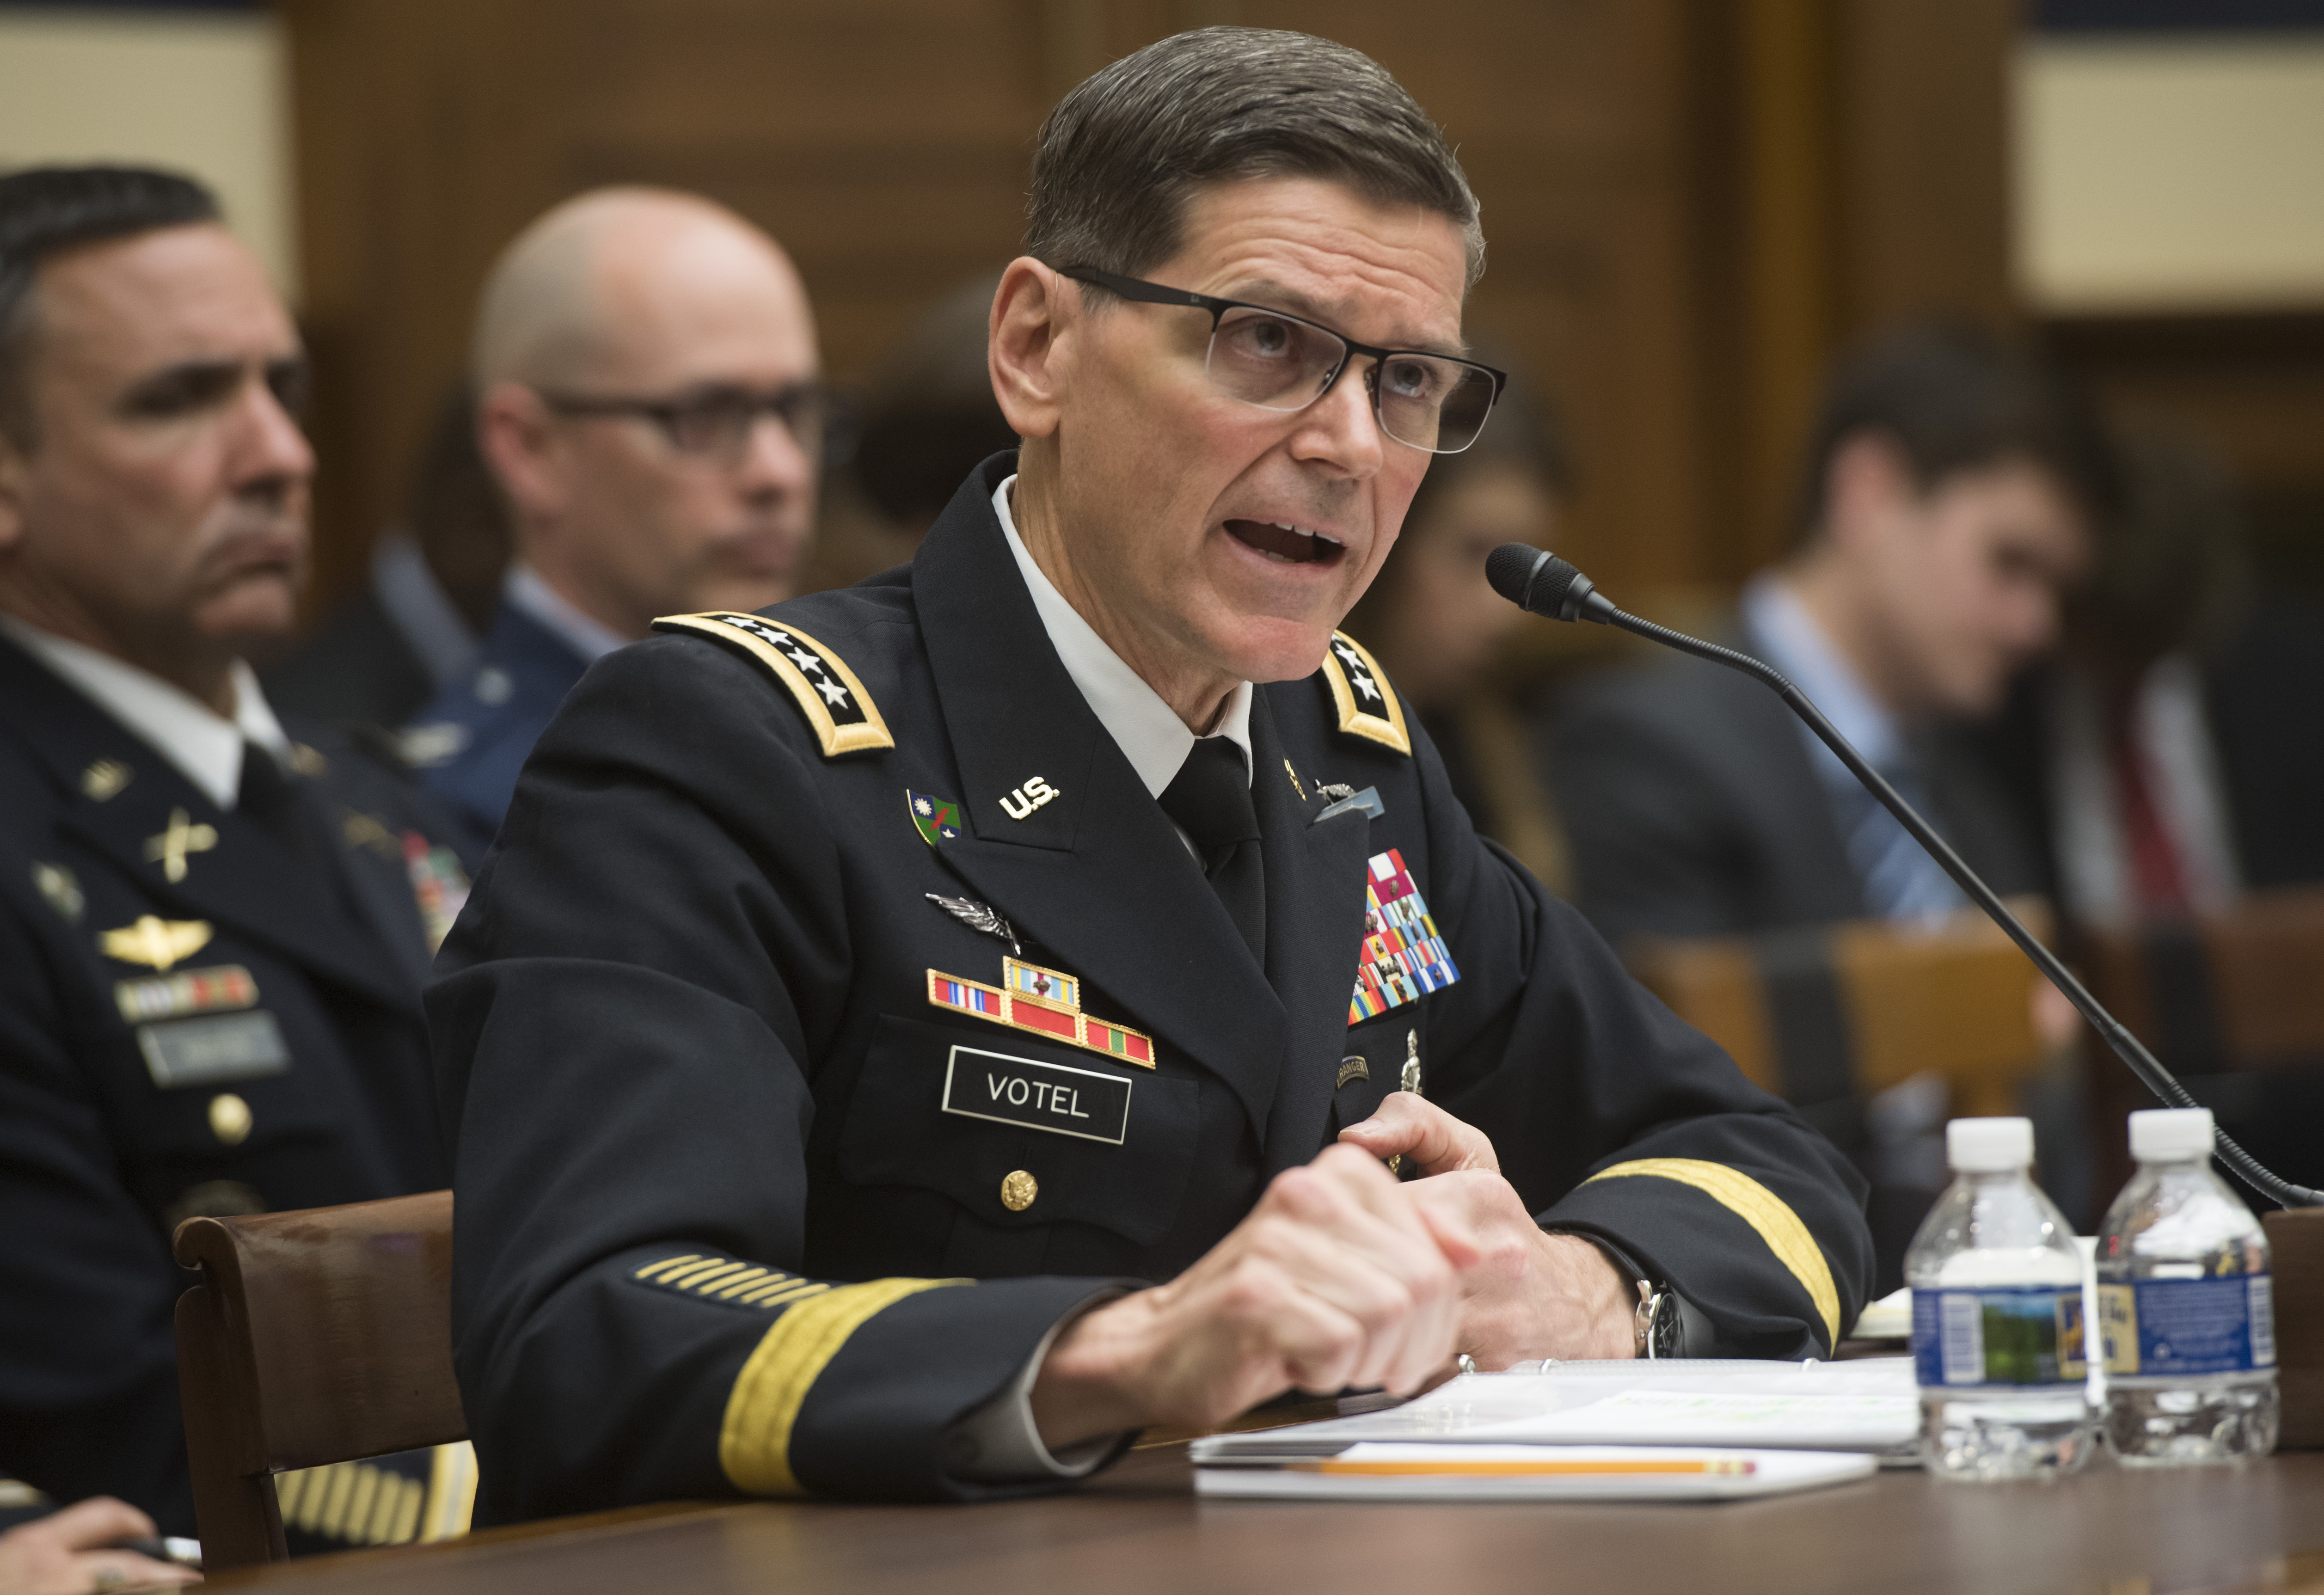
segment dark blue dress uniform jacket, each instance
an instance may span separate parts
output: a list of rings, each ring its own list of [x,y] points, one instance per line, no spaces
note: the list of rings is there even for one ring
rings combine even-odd
[[[505,814],[522,766],[567,692],[581,678],[588,663],[569,643],[524,612],[504,601],[498,607],[474,670],[444,688],[423,710],[411,729],[420,741],[438,740],[456,743],[452,751],[425,768],[423,780],[466,822],[473,834],[489,844]]]
[[[1859,1308],[1869,1260],[1858,1180],[1831,1147],[1636,985],[1581,918],[1471,828],[1425,738],[1379,740],[1390,712],[1342,713],[1349,670],[1259,688],[1251,721],[1268,898],[1265,971],[1051,649],[988,502],[1007,456],[971,477],[906,569],[746,617],[647,640],[595,665],[540,744],[428,997],[456,1177],[455,1352],[481,1471],[479,1523],[668,1498],[804,1491],[859,1498],[963,1498],[996,1492],[960,1479],[948,1428],[1007,1385],[1059,1317],[1123,1280],[1163,1280],[1189,1265],[1250,1211],[1266,1182],[1371,1112],[1416,1051],[1425,1093],[1491,1135],[1508,1176],[1545,1222],[1608,1237],[1669,1277],[1736,1355],[1822,1356]],[[1008,946],[930,903],[931,892],[988,905],[1011,922],[1028,962],[1079,977],[1082,1011],[1151,1035],[1152,1070],[931,1004],[931,971],[998,987]],[[1457,982],[1351,1026],[1370,858],[1398,849],[1458,964]],[[1089,1073],[1086,1111],[1128,1103],[1093,1136],[1051,1133],[1025,1110],[963,1113],[991,1072],[1058,1083]],[[1324,785],[1378,789],[1384,815],[1325,811]],[[908,791],[958,806],[932,844],[914,825]]]
[[[407,831],[440,846],[446,816],[397,773],[310,728],[291,727],[315,751],[295,785],[316,863],[303,863],[246,815],[221,811],[154,751],[13,643],[0,638],[0,1467],[65,1501],[104,1490],[130,1499],[171,1534],[196,1533],[179,1410],[171,1310],[193,1278],[171,1259],[169,1231],[185,1216],[308,1207],[409,1194],[446,1185],[419,999],[430,953],[404,849]],[[182,878],[172,882],[165,840],[179,825]],[[198,1028],[220,1019],[239,1037],[230,1046]]]

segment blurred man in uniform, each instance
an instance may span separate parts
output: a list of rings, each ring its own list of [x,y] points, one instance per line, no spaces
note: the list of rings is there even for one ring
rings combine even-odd
[[[1502,378],[1465,357],[1461,312],[1483,254],[1475,199],[1440,130],[1375,61],[1301,34],[1218,27],[1175,37],[1113,63],[1067,95],[1039,135],[1028,244],[998,289],[990,334],[993,386],[1022,447],[972,473],[907,568],[759,613],[687,615],[592,669],[543,738],[429,1000],[456,1164],[456,1359],[482,1471],[478,1513],[501,1519],[673,1497],[798,1493],[957,1499],[1060,1485],[1102,1466],[1144,1424],[1214,1422],[1287,1389],[1416,1388],[1462,1354],[1488,1368],[1542,1356],[1826,1355],[1858,1307],[1868,1252],[1857,1185],[1831,1148],[1631,982],[1586,923],[1473,832],[1425,735],[1364,649],[1333,629],[1380,567],[1429,460],[1477,438]]]
[[[278,721],[241,653],[287,631],[308,567],[310,452],[296,419],[307,369],[296,331],[254,256],[220,225],[212,198],[190,180],[146,170],[45,169],[0,178],[0,1195],[8,1287],[0,1293],[0,1466],[62,1502],[108,1491],[177,1535],[196,1533],[177,1390],[172,1306],[190,1278],[171,1258],[171,1231],[187,1217],[299,1208],[402,1194],[444,1184],[418,989],[467,883],[436,806],[403,777],[320,732]]]
[[[813,524],[825,408],[813,318],[795,269],[770,238],[725,208],[688,194],[622,187],[582,195],[540,217],[505,252],[484,287],[472,352],[479,447],[509,505],[516,558],[475,668],[438,695],[404,738],[429,780],[488,838],[498,827],[526,757],[567,691],[594,659],[644,634],[656,615],[715,607],[758,608],[788,595]]]

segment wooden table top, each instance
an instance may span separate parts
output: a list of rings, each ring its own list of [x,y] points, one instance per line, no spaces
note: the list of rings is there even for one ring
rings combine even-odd
[[[1704,1504],[1366,1505],[1196,1500],[1183,1445],[1138,1452],[1100,1479],[1068,1495],[994,1505],[906,1507],[791,1503],[651,1507],[489,1532],[444,1544],[356,1553],[214,1576],[208,1590],[449,1594],[649,1590],[1001,1595],[1071,1589],[1120,1595],[1156,1591],[1468,1591],[1554,1588],[1562,1595],[1810,1595],[1821,1590],[1908,1595],[2107,1595],[2324,1588],[2324,1453],[2292,1453],[2246,1468],[2135,1473],[2106,1462],[2057,1485],[1942,1486],[1913,1471],[1797,1496]]]

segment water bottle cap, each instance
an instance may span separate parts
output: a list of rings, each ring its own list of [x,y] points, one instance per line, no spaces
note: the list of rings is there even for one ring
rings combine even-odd
[[[2206,1108],[2135,1111],[2129,1114],[2129,1140],[2133,1157],[2139,1160],[2181,1158],[2209,1155],[2214,1144],[2214,1115]]]
[[[1950,1167],[1960,1172],[2005,1172],[2028,1167],[2034,1159],[2034,1145],[2032,1121],[2021,1117],[1953,1119],[1946,1127],[1947,1157]]]

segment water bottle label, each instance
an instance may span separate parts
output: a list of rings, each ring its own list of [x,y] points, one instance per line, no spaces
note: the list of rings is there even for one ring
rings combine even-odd
[[[2029,1387],[2081,1383],[2087,1373],[2082,1297],[2079,1286],[2038,1286],[1957,1289],[1915,1288],[1913,1293],[1913,1346],[1918,1381],[1923,1388]]]
[[[2109,1374],[2144,1377],[2189,1376],[2246,1372],[2275,1365],[2270,1274],[2188,1278],[2152,1278],[2101,1286],[2098,1291],[2105,1365]]]

